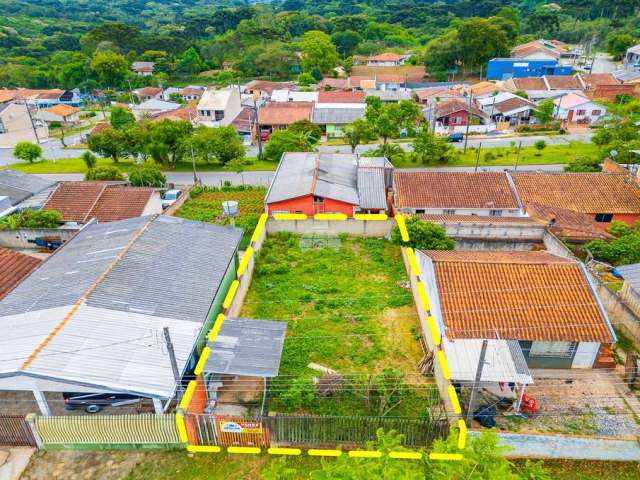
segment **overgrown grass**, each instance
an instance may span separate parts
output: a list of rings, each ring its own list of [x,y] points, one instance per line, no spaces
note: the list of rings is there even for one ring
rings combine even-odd
[[[414,310],[410,291],[402,286],[406,276],[399,248],[382,239],[369,239],[340,236],[339,247],[314,247],[306,249],[308,241],[290,233],[282,233],[268,238],[258,256],[253,280],[241,314],[243,317],[288,321],[288,329],[279,376],[271,382],[270,410],[340,415],[364,414],[379,415],[379,410],[364,400],[368,381],[386,367],[394,367],[404,374],[405,383],[412,385],[404,390],[402,400],[391,416],[418,416],[426,413],[426,405],[438,394],[423,377],[415,374],[422,353],[417,339],[418,319]],[[314,396],[313,377],[324,377],[322,372],[308,368],[310,361],[336,371],[343,377],[343,382],[335,395],[326,399]]]
[[[230,200],[238,201],[239,212],[235,219],[235,225],[245,231],[240,247],[242,249],[246,248],[260,215],[264,210],[263,202],[266,191],[265,187],[241,186],[225,186],[221,188],[205,186],[194,188],[191,192],[191,198],[186,201],[175,214],[174,216],[200,221],[222,224],[230,224],[230,218],[223,215],[222,202]]]
[[[13,169],[27,173],[40,174],[65,173],[85,173],[87,169],[86,166],[81,158],[65,158],[57,160],[45,160],[32,163],[19,162],[8,165],[7,168]],[[278,164],[271,162],[258,161],[255,157],[248,157],[245,171],[251,171],[274,170]],[[115,164],[110,159],[104,158],[98,158],[98,166],[114,165],[124,172],[129,172],[135,164],[131,159],[124,159]],[[234,172],[234,170],[219,164],[212,164],[196,163],[196,170],[200,172],[217,171]],[[174,168],[167,168],[166,172],[191,172],[193,168],[192,162],[178,162]]]

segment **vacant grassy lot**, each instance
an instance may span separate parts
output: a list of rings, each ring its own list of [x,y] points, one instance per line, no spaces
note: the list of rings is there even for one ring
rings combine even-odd
[[[70,480],[84,479],[91,480],[199,480],[203,479],[220,480],[258,480],[264,478],[263,473],[274,459],[273,456],[261,455],[198,454],[190,457],[183,451],[129,452],[42,451],[35,454],[21,480],[39,480],[43,479]],[[545,461],[544,465],[552,480],[635,480],[640,477],[640,464],[631,462],[560,461]],[[291,480],[309,479],[308,471],[320,468],[320,460],[316,457],[302,456],[288,458],[287,464],[301,472]],[[522,462],[516,461],[516,465]]]
[[[279,375],[271,384],[270,410],[340,415],[381,413],[372,402],[368,405],[364,398],[368,383],[387,367],[392,367],[405,378],[398,406],[388,413],[392,416],[419,416],[425,413],[427,402],[438,394],[426,378],[415,373],[422,354],[418,339],[418,320],[413,305],[399,248],[381,239],[352,238],[344,236],[333,240],[330,247],[317,246],[309,248],[310,241],[292,234],[280,234],[268,238],[258,256],[253,280],[241,315],[250,318],[288,321],[288,330]],[[336,394],[327,398],[314,396],[313,377],[323,377],[323,372],[308,368],[310,361],[337,372],[344,379]]]
[[[235,220],[236,226],[244,229],[245,233],[240,249],[246,248],[260,215],[265,211],[263,202],[266,191],[265,187],[241,186],[235,186],[213,187],[205,186],[192,189],[191,198],[184,203],[176,213],[175,216],[194,220],[229,225],[229,217],[223,216],[222,201],[234,200],[238,202],[239,213]]]

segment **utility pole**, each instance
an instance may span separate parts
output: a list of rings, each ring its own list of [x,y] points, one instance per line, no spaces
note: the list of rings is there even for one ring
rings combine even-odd
[[[469,92],[469,98],[468,113],[466,121],[466,129],[465,138],[464,149],[463,153],[466,153],[467,149],[468,138],[469,132],[470,123],[472,115],[471,109],[472,101],[472,94],[470,90]]]
[[[518,166],[520,158],[521,149],[522,145],[522,141],[520,141],[518,147],[515,166],[513,171],[517,171]]]
[[[194,151],[192,142],[190,142],[190,146],[192,162],[193,172],[193,177],[194,185],[198,185],[199,182],[196,171],[196,167]],[[189,122],[192,123],[191,115],[190,111],[188,115],[189,117]]]
[[[466,420],[467,426],[471,427],[473,416],[474,406],[476,398],[478,388],[481,380],[488,343],[488,340],[484,339],[482,345],[480,353],[479,361],[474,382],[471,392],[468,408]]]
[[[38,144],[40,144],[40,140],[37,131],[29,106],[26,100],[24,102],[30,121],[35,137],[37,145]]]
[[[478,171],[479,161],[480,160],[481,148],[482,142],[480,142],[476,154],[476,160],[474,173]]]
[[[256,101],[254,96],[253,101],[253,105],[252,109],[253,117],[253,123],[255,127],[257,135],[257,140],[259,152],[258,159],[262,159],[263,154],[262,153],[262,146],[261,133],[259,129],[257,111],[257,106]]]
[[[174,349],[170,336],[168,327],[163,327],[163,333],[165,342],[170,359],[174,379],[176,383],[176,390],[177,400],[179,401],[182,394],[181,378],[178,367]]]

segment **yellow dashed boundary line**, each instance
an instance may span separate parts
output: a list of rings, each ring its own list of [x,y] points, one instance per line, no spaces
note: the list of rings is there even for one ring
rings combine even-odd
[[[420,269],[413,249],[407,246],[406,252],[412,275],[418,278],[416,286],[423,308],[428,316],[427,321],[432,340],[437,347],[441,344],[439,327],[430,311],[430,302],[424,283],[419,279]],[[190,381],[176,412],[176,423],[181,443],[189,443],[183,412],[187,410],[195,390],[196,382]],[[345,453],[351,458],[380,458],[385,454],[381,451],[353,450],[346,452],[335,449],[308,449],[306,453],[310,456],[329,457],[338,457]],[[398,459],[419,460],[424,456],[422,452],[408,451],[388,452],[388,458]],[[448,461],[461,461],[464,455],[457,453],[437,453],[433,452],[428,455],[429,460]],[[255,253],[254,248],[249,246],[240,262],[237,272],[238,279],[245,273],[251,259]],[[444,350],[438,348],[436,358],[442,370],[444,378],[450,382],[451,375]],[[222,447],[216,446],[186,445],[187,451],[194,453],[217,453],[222,451]],[[233,454],[262,454],[262,449],[258,447],[245,447],[229,446],[226,451]],[[298,448],[281,448],[273,447],[267,449],[267,453],[273,455],[300,455],[304,452]],[[239,286],[239,281],[234,279],[223,302],[223,307],[226,311],[231,305]],[[208,340],[214,343],[226,316],[220,312],[208,336]],[[467,429],[464,420],[460,418],[458,422],[459,436],[457,445],[460,450],[466,447]],[[265,227],[268,215],[262,214],[252,235],[251,242],[256,244]],[[348,218],[346,214],[326,213],[313,215],[314,220],[343,221]],[[409,236],[404,217],[398,213],[395,217],[403,242],[409,242]],[[197,375],[201,373],[211,352],[210,347],[204,347],[194,371]],[[354,214],[353,218],[362,221],[382,221],[388,218],[386,214]],[[449,383],[448,392],[455,414],[461,414],[461,408],[455,388]],[[305,220],[308,216],[304,214],[273,214],[274,220]]]

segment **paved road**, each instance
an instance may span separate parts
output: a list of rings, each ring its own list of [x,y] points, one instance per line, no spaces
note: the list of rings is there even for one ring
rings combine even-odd
[[[620,68],[619,64],[613,61],[609,55],[602,53],[597,53],[592,68],[592,73],[609,73],[614,71]]]
[[[203,184],[219,186],[225,181],[229,181],[235,184],[244,184],[268,186],[274,172],[268,171],[249,171],[242,174],[242,175],[230,172],[203,172],[198,174]],[[168,182],[178,185],[189,185],[193,183],[193,174],[189,172],[166,173]],[[552,165],[522,165],[518,167],[518,171],[534,171],[538,170],[553,171],[561,171],[563,168],[563,164],[556,164]],[[58,181],[68,181],[83,180],[83,174],[41,174],[40,176]],[[402,169],[409,171],[418,171],[422,170],[435,171],[474,171],[474,167],[436,167],[430,168]],[[478,168],[481,171],[501,171],[512,168],[508,166],[487,166]]]

